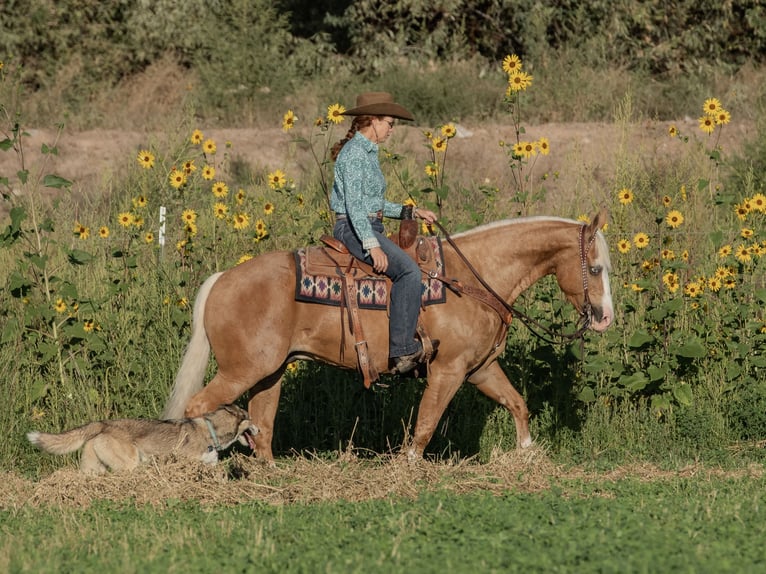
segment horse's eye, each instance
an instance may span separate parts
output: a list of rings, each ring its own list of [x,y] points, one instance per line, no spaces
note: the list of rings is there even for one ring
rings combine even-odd
[[[594,276],[600,275],[603,269],[601,266],[591,266],[589,269],[589,273]]]

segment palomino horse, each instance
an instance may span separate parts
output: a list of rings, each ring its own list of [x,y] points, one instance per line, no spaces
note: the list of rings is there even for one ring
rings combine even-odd
[[[341,325],[338,307],[295,301],[296,266],[293,252],[283,251],[263,254],[224,272],[209,276],[200,289],[193,310],[193,332],[163,418],[193,417],[212,411],[251,390],[249,414],[260,432],[255,438],[255,455],[273,461],[271,442],[281,386],[281,377],[290,361],[307,358],[350,369],[356,368],[356,355],[347,325]],[[566,298],[579,310],[591,329],[602,332],[611,324],[614,314],[608,275],[610,262],[607,245],[600,230],[606,223],[606,211],[600,211],[590,224],[552,217],[532,217],[498,221],[452,236],[454,245],[443,245],[446,274],[477,290],[483,289],[465,262],[469,263],[486,284],[509,305],[539,278],[553,273]],[[429,336],[440,340],[440,346],[428,368],[427,385],[422,396],[408,457],[421,458],[447,405],[465,380],[509,410],[515,420],[518,448],[531,446],[527,407],[496,361],[504,349],[507,317],[478,298],[449,292],[446,303],[427,307],[421,314]],[[369,358],[381,374],[388,371],[388,325],[378,310],[360,310],[369,348]],[[202,388],[211,346],[219,369],[210,383]],[[347,348],[341,353],[341,340]]]

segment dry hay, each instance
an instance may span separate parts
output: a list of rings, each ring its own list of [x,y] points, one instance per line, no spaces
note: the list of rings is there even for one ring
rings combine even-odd
[[[29,480],[12,473],[3,473],[0,488],[0,509],[47,506],[84,508],[99,500],[146,505],[161,506],[174,501],[195,501],[202,505],[231,505],[255,501],[276,505],[328,501],[360,501],[393,497],[413,498],[426,491],[441,491],[462,494],[479,491],[500,494],[510,492],[538,492],[568,481],[612,482],[627,479],[653,481],[677,478],[762,477],[763,467],[757,466],[733,472],[692,465],[676,471],[662,470],[648,463],[625,466],[603,473],[586,472],[581,468],[566,468],[553,463],[543,448],[538,446],[524,451],[494,452],[489,463],[481,464],[471,459],[448,461],[409,463],[405,456],[384,456],[373,459],[357,458],[350,449],[332,460],[302,455],[281,459],[271,466],[238,453],[216,466],[182,460],[173,460],[147,465],[131,472],[110,473],[100,476],[86,476],[73,467],[62,468],[38,481]]]

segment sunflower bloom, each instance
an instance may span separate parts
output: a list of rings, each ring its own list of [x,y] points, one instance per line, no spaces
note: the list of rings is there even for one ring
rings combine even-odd
[[[752,259],[749,249],[744,245],[739,245],[736,249],[735,254],[735,258],[742,263],[749,263]]]
[[[243,254],[238,260],[236,264],[237,265],[239,265],[246,262],[253,258],[253,256],[249,254]]]
[[[625,239],[622,239],[618,241],[617,246],[619,252],[624,254],[629,252],[632,246],[631,242],[630,241]]]
[[[267,236],[268,234],[267,228],[265,223],[262,219],[258,219],[255,223],[254,227],[256,235],[256,239],[261,239]]]
[[[192,174],[197,168],[195,165],[194,160],[187,160],[183,165],[183,171],[188,175]]]
[[[729,123],[731,119],[731,113],[726,110],[722,109],[717,111],[715,115],[715,123],[718,125],[724,125]]]
[[[678,130],[676,126],[675,125],[671,125],[668,129],[668,135],[671,137],[677,137],[678,135]]]
[[[154,234],[151,232],[147,232],[144,236],[144,242],[148,244],[152,244],[154,241]]]
[[[718,111],[722,109],[721,102],[716,98],[709,98],[704,101],[703,107],[703,113],[706,115],[715,115]]]
[[[218,202],[213,207],[213,212],[216,218],[222,220],[226,218],[228,211],[228,207],[224,203]]]
[[[649,244],[649,238],[647,234],[641,232],[636,234],[633,238],[633,243],[637,249],[641,249],[646,248]]]
[[[245,190],[240,188],[235,196],[236,203],[239,205],[243,205],[246,195]]]
[[[667,215],[665,220],[668,226],[675,229],[680,226],[684,222],[684,218],[682,214],[677,210],[671,210]]]
[[[502,66],[503,71],[510,75],[519,71],[522,67],[522,63],[520,58],[515,54],[511,54],[513,55],[508,55],[503,59]]]
[[[550,152],[550,146],[549,141],[546,137],[541,137],[536,143],[538,149],[542,155],[548,155]]]
[[[513,155],[517,158],[521,158],[523,157],[524,149],[522,141],[517,143],[513,145]]]
[[[268,202],[264,204],[264,206],[263,210],[265,215],[270,215],[274,212],[275,208],[273,203],[269,202]]]
[[[202,172],[202,176],[204,180],[211,181],[214,179],[216,173],[215,168],[209,165],[207,165],[203,168]]]
[[[202,130],[196,129],[191,133],[190,139],[191,143],[195,145],[199,145],[203,142],[204,138]]]
[[[67,310],[67,306],[65,302],[62,298],[58,298],[55,303],[54,308],[54,309],[57,313],[62,314]]]
[[[435,163],[431,162],[430,162],[426,164],[425,168],[425,172],[428,177],[433,178],[437,177],[439,172],[438,167]]]
[[[726,245],[722,246],[718,251],[718,254],[719,258],[725,258],[732,254],[732,249],[731,245]]]
[[[246,229],[249,225],[250,219],[248,214],[244,213],[238,213],[233,216],[232,221],[234,229],[239,230]]]
[[[675,254],[673,250],[669,249],[666,248],[661,251],[661,258],[664,260],[674,260],[675,258]]]
[[[711,116],[707,115],[699,118],[699,127],[704,133],[711,134],[715,129],[715,119]]]
[[[95,323],[92,319],[88,319],[83,321],[83,330],[86,332],[90,332],[94,331],[95,327]]]
[[[742,228],[740,232],[741,237],[747,239],[751,238],[754,234],[754,233],[753,229],[749,228]]]
[[[90,229],[77,221],[74,226],[73,231],[75,235],[79,236],[80,239],[87,239],[90,234]]]
[[[627,205],[633,202],[634,198],[633,192],[627,188],[623,188],[618,191],[618,198],[621,204]]]
[[[155,161],[155,157],[150,151],[146,150],[139,151],[137,159],[140,165],[145,169],[151,169],[153,166]]]
[[[673,293],[677,290],[679,286],[678,277],[674,272],[668,271],[663,275],[662,280],[663,284]]]
[[[663,195],[662,202],[663,206],[667,208],[668,207],[672,204],[672,200],[669,195],[665,195],[664,197]]]
[[[216,153],[217,149],[217,145],[213,139],[206,139],[203,144],[203,149],[204,153],[212,155]]]
[[[758,193],[751,198],[749,202],[752,210],[762,213],[766,211],[766,197],[764,194]]]
[[[431,145],[432,149],[437,152],[445,152],[447,148],[447,140],[443,138],[433,138]]]
[[[278,169],[271,173],[267,174],[268,183],[269,187],[275,190],[280,190],[285,186],[286,182],[286,178],[285,173]]]
[[[695,298],[702,294],[702,290],[701,285],[697,282],[693,281],[686,284],[684,288],[684,293],[690,297]]]
[[[522,142],[523,156],[528,159],[536,155],[536,150],[534,142]]]
[[[172,169],[169,175],[169,179],[171,186],[177,189],[183,186],[186,182],[186,175],[183,171]]]
[[[743,203],[735,205],[735,213],[737,217],[740,221],[745,221],[749,212],[747,203],[743,202]]]
[[[213,195],[217,198],[223,198],[227,196],[229,192],[229,188],[225,182],[218,181],[214,183],[212,187],[212,191]]]
[[[448,139],[453,138],[456,134],[456,128],[452,122],[441,127],[441,132],[442,136]]]
[[[294,127],[296,118],[292,110],[288,110],[283,116],[282,123],[282,129],[284,132],[288,132]]]
[[[104,239],[109,237],[110,233],[109,227],[105,226],[101,226],[98,231],[99,237],[104,238]]]
[[[707,284],[708,289],[713,292],[719,292],[722,286],[722,282],[720,278],[716,277],[712,277],[708,279]]]
[[[123,212],[118,215],[118,222],[121,226],[126,228],[132,225],[134,221],[134,216],[129,212]]]
[[[185,209],[182,214],[182,221],[185,223],[195,223],[197,218],[197,214],[195,210],[191,209]]]
[[[509,75],[508,83],[511,92],[516,92],[524,90],[531,86],[533,78],[532,76],[523,72],[518,72]]]
[[[336,103],[329,106],[327,110],[327,120],[335,124],[339,124],[343,121],[344,117],[343,115],[346,111],[345,107],[338,103]]]

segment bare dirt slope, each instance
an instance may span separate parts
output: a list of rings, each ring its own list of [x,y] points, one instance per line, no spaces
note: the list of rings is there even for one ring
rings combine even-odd
[[[538,157],[531,172],[534,182],[547,175],[545,186],[549,191],[548,201],[553,205],[561,205],[562,200],[577,201],[585,212],[613,193],[615,167],[619,162],[651,167],[687,152],[696,140],[711,148],[715,140],[700,133],[694,120],[675,122],[682,132],[694,136],[688,145],[668,136],[669,122],[648,122],[625,125],[610,123],[574,123],[528,126],[521,139],[533,140],[543,136],[550,140],[551,155]],[[54,173],[74,182],[74,195],[88,197],[109,192],[112,186],[119,183],[119,174],[134,162],[138,151],[164,141],[164,135],[118,130],[93,130],[74,133],[64,132],[57,144],[58,155],[49,155],[42,174]],[[461,125],[457,137],[450,142],[446,171],[449,182],[467,186],[485,184],[496,185],[502,192],[515,189],[505,152],[499,145],[500,141],[512,142],[516,139],[511,125],[486,124],[482,125]],[[265,129],[204,129],[205,136],[215,139],[220,154],[225,151],[245,162],[254,170],[265,172],[280,168],[300,183],[302,174],[313,169],[314,163],[307,146],[291,142],[297,133],[284,134],[280,128]],[[421,127],[399,126],[387,147],[423,165],[430,158]],[[54,145],[56,134],[51,130],[30,128],[24,142],[24,166],[33,173],[40,167],[42,145]],[[724,131],[720,141],[725,153],[734,153],[754,134],[751,124],[729,124]],[[0,175],[16,180],[15,173],[19,168],[19,157],[11,151],[0,154]],[[343,129],[337,129],[332,138],[339,138]]]

